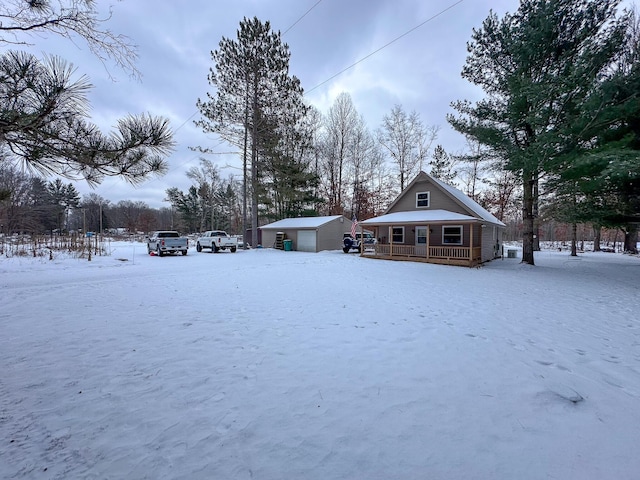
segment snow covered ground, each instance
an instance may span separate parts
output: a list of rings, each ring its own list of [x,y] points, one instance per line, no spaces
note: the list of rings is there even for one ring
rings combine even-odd
[[[85,479],[544,479],[638,479],[640,474],[640,258],[617,254],[588,252],[572,259],[566,251],[537,253],[537,267],[522,266],[517,259],[497,260],[477,269],[366,259],[336,251],[314,254],[266,249],[214,254],[191,251],[187,257],[151,257],[142,244],[112,243],[113,254],[92,259],[0,258],[0,478]]]

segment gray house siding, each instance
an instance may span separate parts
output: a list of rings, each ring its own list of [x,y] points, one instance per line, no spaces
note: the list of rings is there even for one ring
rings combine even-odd
[[[416,182],[403,192],[401,197],[398,200],[386,213],[391,213],[403,211],[420,210],[440,209],[462,214],[470,215],[470,212],[453,199],[445,195],[441,192],[440,188],[427,179]],[[428,207],[416,207],[416,193],[429,192],[430,200]]]
[[[504,229],[493,225],[488,225],[482,229],[482,261],[484,262],[498,258],[501,254],[503,238],[502,237]]]
[[[415,231],[416,227],[420,226],[429,228],[429,246],[441,246],[445,245],[442,240],[442,234],[444,225],[425,223],[424,225],[397,225],[397,227],[404,227],[404,241],[395,243],[406,245],[416,245],[416,236]],[[480,246],[481,238],[484,239],[483,232],[481,232],[481,227],[480,223],[473,223],[473,246]],[[471,223],[458,223],[462,228],[463,245],[467,246],[471,245],[469,241],[471,230]],[[390,233],[391,227],[380,227],[378,234],[381,243],[389,243]],[[448,224],[449,226],[454,224]]]
[[[319,228],[317,234],[318,251],[327,250],[338,250],[342,248],[343,236],[344,232],[350,231],[352,222],[345,217],[341,223],[339,219],[328,223]]]

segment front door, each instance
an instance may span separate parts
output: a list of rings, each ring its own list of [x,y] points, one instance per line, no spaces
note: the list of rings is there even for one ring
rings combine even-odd
[[[427,242],[427,237],[428,227],[424,226],[419,226],[415,228],[415,238],[416,256],[426,256]]]

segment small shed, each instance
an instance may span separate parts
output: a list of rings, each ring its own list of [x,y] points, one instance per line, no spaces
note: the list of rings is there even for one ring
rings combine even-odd
[[[317,252],[325,250],[337,250],[342,248],[343,236],[345,232],[350,232],[352,221],[343,215],[336,215],[332,216],[306,217],[289,218],[281,220],[259,227],[262,234],[262,246],[267,247],[275,247],[277,239],[284,233],[284,238],[292,241],[293,250],[309,252]]]

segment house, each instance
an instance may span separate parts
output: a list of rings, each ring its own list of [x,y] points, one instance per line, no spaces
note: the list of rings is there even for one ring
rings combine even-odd
[[[363,252],[364,256],[384,259],[417,261],[464,266],[474,266],[501,256],[505,224],[461,191],[421,171],[417,176],[388,208],[384,215],[363,221],[359,225],[375,232],[378,242],[374,249]]]
[[[279,248],[279,244],[283,238],[291,241],[293,250],[312,252],[318,252],[324,250],[337,250],[342,248],[343,234],[351,230],[352,221],[342,215],[328,216],[288,218],[260,227],[263,246]]]

